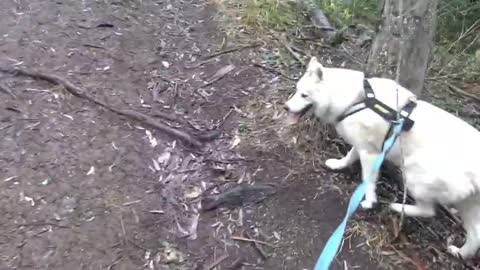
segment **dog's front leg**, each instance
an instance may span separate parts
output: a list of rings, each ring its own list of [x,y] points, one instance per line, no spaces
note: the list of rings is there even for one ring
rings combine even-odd
[[[360,151],[359,154],[362,170],[362,181],[366,181],[366,192],[364,201],[362,201],[361,205],[363,209],[368,209],[372,208],[377,201],[376,190],[376,183],[379,175],[379,171],[373,172],[373,168],[376,160],[379,154],[366,151]]]
[[[435,214],[435,207],[433,203],[429,202],[416,201],[416,205],[411,205],[405,204],[405,205],[398,203],[391,203],[390,205],[390,209],[396,212],[400,213],[404,212],[406,216],[415,217],[433,217]]]
[[[340,170],[345,168],[351,165],[359,159],[359,156],[357,151],[356,151],[355,147],[352,147],[345,157],[344,157],[340,159],[328,159],[325,163],[325,164],[329,169],[334,170]]]

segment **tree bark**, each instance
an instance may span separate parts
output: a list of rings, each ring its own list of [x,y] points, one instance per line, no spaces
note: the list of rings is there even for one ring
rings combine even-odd
[[[437,12],[438,0],[382,0],[381,3],[382,10],[383,24],[374,40],[367,64],[366,72],[368,76],[378,76],[398,79],[400,84],[420,96],[429,63],[434,42],[434,38],[437,22]]]

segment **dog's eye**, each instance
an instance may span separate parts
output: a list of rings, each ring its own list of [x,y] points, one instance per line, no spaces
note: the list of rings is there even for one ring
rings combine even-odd
[[[306,94],[301,94],[302,99],[303,98],[307,98],[309,96]]]

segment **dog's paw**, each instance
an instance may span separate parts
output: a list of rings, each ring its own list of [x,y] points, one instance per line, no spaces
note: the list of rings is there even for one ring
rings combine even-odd
[[[402,211],[403,205],[399,203],[391,203],[389,206],[390,209],[396,212],[401,213],[402,213]]]
[[[346,167],[345,162],[341,159],[330,159],[326,160],[325,164],[329,169],[334,170],[340,170],[345,168]]]
[[[461,249],[453,245],[449,245],[447,249],[448,253],[449,253],[454,256],[458,258],[461,258],[460,250]]]
[[[373,208],[373,207],[376,202],[375,200],[363,200],[361,203],[361,205],[362,209],[367,210]]]

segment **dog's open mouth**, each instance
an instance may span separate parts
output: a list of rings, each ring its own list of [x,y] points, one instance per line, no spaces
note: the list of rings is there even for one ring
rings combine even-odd
[[[291,112],[289,111],[287,115],[287,122],[289,125],[293,125],[298,123],[301,118],[302,117],[312,108],[312,104],[311,104],[307,106],[299,112]]]

